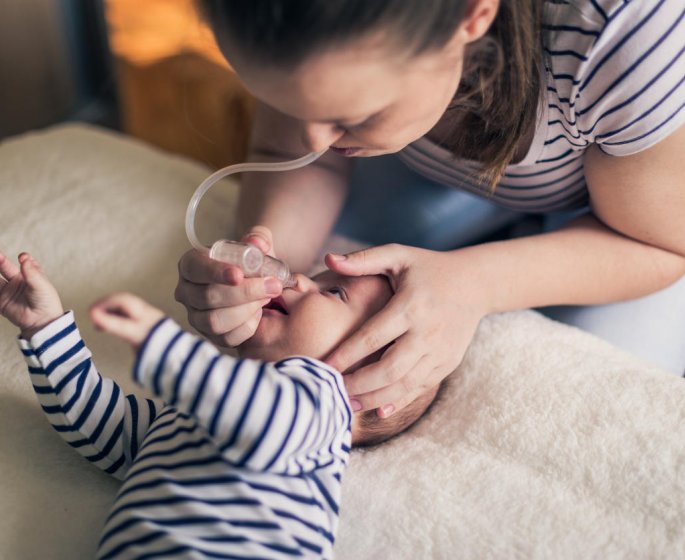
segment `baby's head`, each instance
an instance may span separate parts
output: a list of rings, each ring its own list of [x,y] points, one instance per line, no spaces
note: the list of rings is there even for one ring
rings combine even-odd
[[[304,275],[296,274],[297,286],[284,290],[282,296],[271,301],[262,311],[262,317],[254,335],[238,348],[242,357],[273,361],[277,361],[292,355],[303,355],[322,360],[373,315],[382,309],[392,296],[393,292],[387,278],[381,275],[356,277],[341,276],[331,271],[326,271],[310,279]],[[437,387],[421,395],[403,409],[386,419],[380,418],[374,410],[354,414],[352,426],[352,436],[354,445],[372,445],[383,441],[405,430],[423,415],[437,394]],[[381,351],[365,362],[364,366],[380,358]]]

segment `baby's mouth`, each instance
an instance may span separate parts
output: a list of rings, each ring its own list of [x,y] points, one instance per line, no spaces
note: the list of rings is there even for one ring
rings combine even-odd
[[[274,310],[284,315],[288,315],[288,311],[284,299],[280,296],[272,299],[262,308],[265,309],[269,309]]]

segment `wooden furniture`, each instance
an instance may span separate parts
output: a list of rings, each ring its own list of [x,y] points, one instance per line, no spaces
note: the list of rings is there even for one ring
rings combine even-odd
[[[192,0],[148,0],[143,4],[133,0],[107,0],[107,11],[111,48],[115,59],[118,78],[122,129],[127,133],[172,152],[188,156],[214,167],[219,167],[245,159],[254,102],[221,55],[207,26],[201,21]]]

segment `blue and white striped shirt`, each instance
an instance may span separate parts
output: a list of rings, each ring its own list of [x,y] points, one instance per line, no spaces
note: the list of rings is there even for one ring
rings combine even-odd
[[[351,441],[351,410],[340,375],[320,361],[296,356],[273,364],[221,355],[215,347],[186,332],[168,318],[154,328],[138,354],[133,377],[161,400],[124,395],[116,383],[97,373],[70,311],[27,341],[19,339],[36,394],[49,421],[71,447],[107,473],[124,480],[106,522],[98,551],[98,558],[252,558],[331,557],[337,524],[341,477],[348,461]]]
[[[406,147],[399,155],[414,170],[437,182],[465,189],[514,210],[533,212],[546,212],[577,209],[588,204],[588,193],[584,175],[584,151],[593,143],[608,155],[623,156],[637,153],[656,144],[685,123],[685,0],[547,0],[544,5],[543,22],[543,40],[545,63],[545,97],[539,109],[538,125],[528,153],[520,162],[509,166],[494,193],[474,179],[479,164],[452,156],[447,150],[424,137]]]

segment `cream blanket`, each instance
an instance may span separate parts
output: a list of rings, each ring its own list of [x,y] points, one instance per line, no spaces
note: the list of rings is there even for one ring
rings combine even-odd
[[[452,376],[442,400],[412,432],[378,449],[354,453],[345,481],[337,554],[339,559],[394,558],[685,558],[685,381],[648,366],[585,333],[550,321],[533,312],[516,312],[485,319],[462,365]],[[13,139],[0,145],[1,249],[12,255],[23,249],[36,254],[60,290],[66,307],[73,308],[101,370],[133,391],[128,375],[133,356],[123,344],[92,330],[85,310],[94,299],[113,290],[129,290],[144,296],[183,323],[184,311],[173,300],[177,258],[187,247],[182,225],[186,202],[208,169],[115,134],[81,126],[65,126]],[[12,560],[45,558],[70,560],[92,558],[103,521],[118,484],[77,456],[47,424],[37,404],[14,340],[14,328],[0,323],[0,559]],[[201,209],[206,240],[220,237],[234,207],[235,186],[218,187]]]

